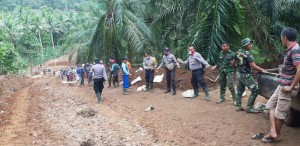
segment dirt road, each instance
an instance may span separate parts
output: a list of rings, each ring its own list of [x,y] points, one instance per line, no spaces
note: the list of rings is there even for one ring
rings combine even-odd
[[[218,89],[211,91],[212,101],[208,102],[204,100],[203,93],[200,93],[200,97],[195,99],[187,99],[180,96],[181,91],[175,96],[168,94],[164,94],[162,90],[158,89],[153,93],[136,92],[135,86],[130,90],[131,94],[123,97],[121,88],[105,88],[103,93],[105,98],[103,104],[96,104],[96,98],[91,86],[87,86],[79,87],[78,84],[64,84],[56,76],[49,76],[33,79],[31,84],[26,87],[6,96],[0,98],[4,104],[0,105],[0,125],[0,145],[18,145],[22,146],[26,145],[49,145],[54,146],[61,145],[72,146],[88,144],[100,146],[105,145],[180,145],[184,146],[191,145],[195,145],[199,146],[206,145],[235,145],[239,146],[246,145],[266,145],[258,140],[253,140],[250,138],[252,134],[260,132],[267,132],[269,129],[269,124],[262,114],[247,114],[244,112],[236,112],[229,97],[229,92],[227,92],[227,102],[220,105],[216,105],[218,94]],[[282,141],[279,145],[289,145],[293,146],[300,145],[300,132],[299,128],[292,128],[284,126],[282,130]],[[143,111],[150,105],[154,107],[153,111],[147,112]],[[258,97],[257,101],[265,102],[264,97]],[[245,97],[242,104],[246,103]]]

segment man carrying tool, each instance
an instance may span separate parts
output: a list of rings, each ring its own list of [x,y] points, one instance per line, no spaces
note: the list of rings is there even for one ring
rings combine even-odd
[[[253,57],[250,51],[252,48],[252,41],[248,38],[246,38],[242,40],[242,49],[239,50],[236,54],[235,61],[233,61],[233,63],[237,62],[237,74],[238,78],[237,93],[236,100],[235,98],[236,104],[236,111],[242,111],[244,110],[241,105],[241,97],[245,90],[246,85],[250,91],[251,89],[251,94],[249,98],[248,99],[246,112],[251,113],[258,113],[259,111],[254,108],[253,107],[255,101],[258,95],[259,91],[258,87],[251,74],[252,74],[252,69],[253,69],[259,72],[268,72],[255,64]]]
[[[146,92],[149,91],[152,93],[153,91],[154,93],[153,88],[153,84],[154,74],[154,70],[156,66],[157,65],[156,60],[155,58],[151,56],[151,52],[149,51],[148,50],[145,54],[145,57],[143,63],[143,67],[145,70],[146,87]]]
[[[205,68],[211,67],[210,66],[206,60],[202,57],[200,53],[196,52],[192,45],[190,46],[188,50],[189,56],[188,60],[187,60],[181,63],[188,64],[189,64],[189,68],[192,70],[192,74],[191,83],[193,87],[194,92],[194,96],[191,98],[196,98],[198,95],[198,93],[199,83],[205,93],[206,100],[209,101],[211,100],[209,95],[209,91],[204,79]]]
[[[234,75],[235,67],[233,63],[234,62],[235,54],[234,52],[229,49],[230,47],[229,43],[225,41],[223,42],[222,43],[222,50],[220,53],[219,59],[219,63],[211,69],[213,70],[217,68],[219,72],[220,78],[220,96],[218,102],[217,100],[217,105],[226,101],[225,99],[226,85],[230,91],[233,99],[233,103],[235,106],[236,91],[235,93],[234,84]]]
[[[100,61],[97,57],[95,60],[95,65],[92,66],[92,70],[94,74],[93,78],[94,86],[93,85],[98,101],[98,103],[102,103],[102,91],[104,87],[104,83],[107,79],[106,70],[105,72],[105,68],[101,63],[100,65]]]

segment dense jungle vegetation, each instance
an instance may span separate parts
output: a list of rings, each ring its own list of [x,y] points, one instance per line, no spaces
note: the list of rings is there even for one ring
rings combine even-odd
[[[218,55],[221,49],[219,44],[225,40],[230,41],[232,50],[239,50],[242,39],[248,37],[255,40],[253,51],[257,63],[276,61],[282,56],[282,47],[280,41],[280,33],[282,28],[286,26],[294,27],[300,32],[300,1],[296,0],[38,0],[0,0],[0,74],[15,73],[32,65],[36,65],[64,54],[77,55],[77,63],[92,62],[95,57],[99,57],[105,62],[111,57],[118,59],[124,56],[128,56],[130,61],[135,64],[141,63],[145,50],[151,50],[158,60],[162,57],[162,50],[168,46],[176,56],[184,59],[187,58],[187,47],[193,45],[211,65],[218,62]]]

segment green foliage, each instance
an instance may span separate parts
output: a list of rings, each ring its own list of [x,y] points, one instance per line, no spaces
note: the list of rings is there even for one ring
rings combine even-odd
[[[30,62],[34,64],[42,63],[61,54],[68,53],[72,56],[77,55],[77,63],[92,62],[95,57],[101,58],[105,62],[110,58],[115,58],[119,63],[122,56],[127,56],[132,63],[138,64],[142,61],[145,50],[151,50],[153,55],[160,61],[164,47],[169,47],[176,57],[187,59],[187,48],[192,45],[200,52],[209,63],[213,65],[218,62],[218,55],[221,49],[220,44],[225,40],[231,43],[231,50],[239,50],[241,40],[247,37],[255,40],[254,47],[252,51],[257,63],[276,60],[281,57],[283,49],[279,40],[281,29],[286,26],[290,26],[300,30],[300,1],[292,0],[276,0],[272,1],[260,0],[251,1],[246,0],[135,0],[41,0],[1,0],[0,5],[0,30],[1,52],[2,57],[14,57],[23,62]],[[11,72],[17,68],[15,62],[2,62],[6,71]]]
[[[21,59],[18,54],[13,48],[11,45],[1,42],[0,43],[0,74],[12,73],[16,73],[20,70],[24,69],[25,65],[23,64]]]
[[[240,35],[235,28],[240,19],[236,12],[237,12],[237,8],[234,2],[226,0],[214,0],[206,2],[204,12],[207,12],[203,19],[202,25],[199,25],[199,31],[197,31],[196,36],[194,42],[196,47],[201,49],[200,51],[207,60],[209,62],[212,64],[216,64],[219,60],[218,59],[218,55],[221,49],[220,48],[222,41],[229,41],[232,45],[236,45],[236,38],[240,38]]]
[[[130,60],[134,59],[130,52],[138,52],[142,51],[145,46],[149,44],[149,40],[152,36],[151,37],[152,33],[150,29],[144,21],[144,19],[145,1],[137,0],[99,0],[99,4],[103,6],[104,13],[101,14],[93,38],[91,42],[91,47],[89,47],[89,52],[93,51],[95,53],[92,57],[98,56],[106,62],[110,58],[115,58],[119,63],[122,56],[128,56]],[[126,50],[122,52],[121,48],[125,48]]]
[[[181,0],[164,0],[166,1],[151,0],[149,5],[151,5],[147,19],[152,25],[153,27],[152,31],[157,39],[152,39],[154,45],[161,47],[159,50],[162,50],[164,46],[169,46],[178,57],[187,58],[186,47],[193,45],[206,59],[211,64],[215,64],[218,60],[218,54],[221,49],[220,43],[225,40],[230,42],[233,50],[238,50],[240,47],[240,41],[247,37],[254,39],[258,50],[254,50],[254,54],[265,54],[264,57],[276,60],[281,53],[279,41],[280,33],[285,24],[293,27],[298,28],[300,23],[299,6],[300,1],[290,0],[279,0],[271,1],[259,0],[255,1],[241,0],[242,1],[234,0],[230,1],[226,0],[213,0],[209,1],[201,0],[191,0],[187,1]],[[154,8],[154,12],[150,10]]]
[[[62,9],[60,10],[67,9],[65,10],[71,9],[75,9],[77,3],[84,2],[84,0],[1,0],[0,3],[0,9],[3,10],[7,11],[11,11],[20,6],[21,7],[29,6],[33,8],[34,9],[38,9],[46,5],[54,9]]]

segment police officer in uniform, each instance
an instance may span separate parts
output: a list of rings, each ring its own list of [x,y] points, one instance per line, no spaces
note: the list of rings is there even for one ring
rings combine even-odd
[[[176,95],[176,82],[175,80],[176,66],[179,68],[180,68],[180,66],[176,59],[174,55],[170,53],[170,49],[168,48],[167,47],[164,51],[164,55],[162,59],[162,61],[160,65],[157,69],[157,71],[163,66],[165,67],[166,75],[167,84],[167,88],[165,92],[166,93],[172,92],[171,91],[171,86],[172,84],[173,94],[174,95]]]
[[[148,50],[145,54],[145,57],[143,63],[143,68],[145,69],[145,73],[146,87],[146,91],[154,92],[153,87],[154,71],[154,70],[157,65],[156,60],[155,58],[151,56],[151,52],[149,51]]]
[[[194,92],[194,96],[191,98],[194,98],[198,96],[198,93],[199,83],[205,93],[206,100],[209,101],[210,101],[209,91],[204,79],[205,68],[211,67],[210,66],[206,60],[202,57],[200,53],[194,51],[196,50],[194,49],[193,46],[189,47],[189,59],[183,62],[185,64],[189,64],[189,68],[192,70],[192,74],[191,83],[193,87]]]
[[[222,41],[222,50],[220,53],[219,59],[219,63],[211,69],[213,69],[213,71],[216,67],[218,69],[220,77],[219,79],[220,83],[220,96],[218,102],[217,100],[217,105],[226,101],[225,99],[226,85],[232,94],[233,102],[235,104],[236,93],[234,87],[234,77],[235,67],[233,63],[234,61],[235,56],[235,52],[229,49],[230,45],[228,42],[224,41],[223,43]]]
[[[248,99],[246,112],[251,113],[258,113],[259,111],[253,108],[254,103],[259,93],[259,91],[258,87],[251,74],[252,74],[252,69],[253,69],[259,72],[268,72],[255,64],[254,59],[250,51],[252,48],[252,41],[248,38],[246,38],[242,40],[242,49],[239,50],[236,54],[235,61],[236,59],[237,67],[238,84],[237,86],[236,107],[236,111],[240,111],[244,110],[241,106],[241,101],[242,93],[244,93],[246,85],[249,90],[251,90],[251,94],[249,98]]]
[[[105,68],[101,63],[100,65],[100,61],[97,57],[95,60],[95,65],[94,65],[91,67],[94,74],[93,78],[94,86],[93,85],[98,101],[98,103],[101,103],[102,101],[102,91],[104,87],[104,83],[107,79],[107,75],[105,69]]]

